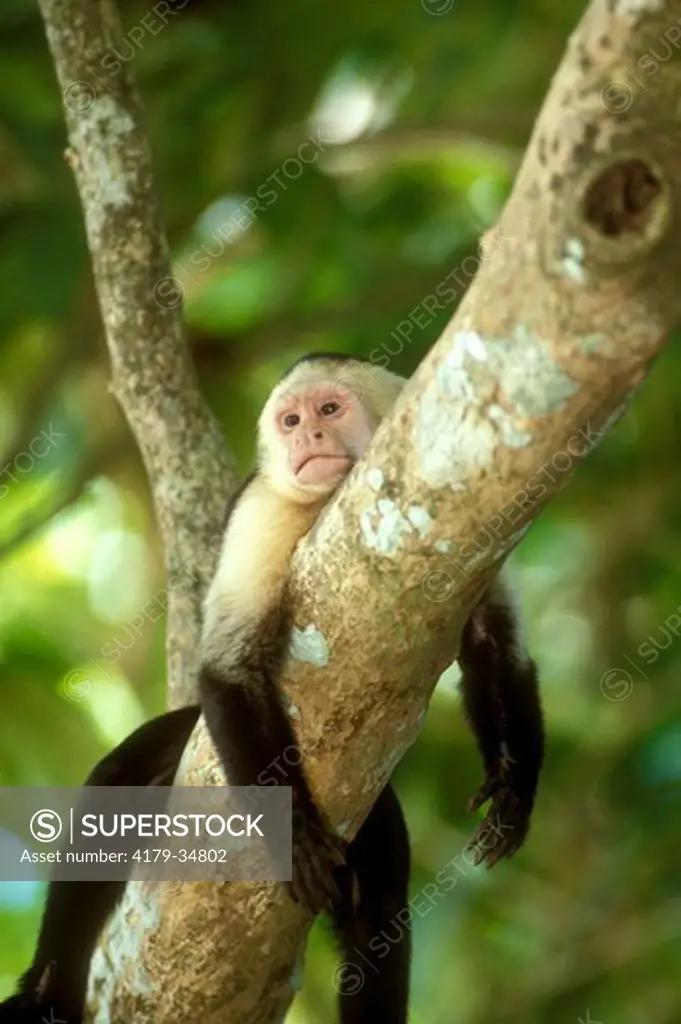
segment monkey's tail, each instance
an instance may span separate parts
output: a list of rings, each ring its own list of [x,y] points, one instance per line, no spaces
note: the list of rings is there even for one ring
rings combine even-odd
[[[87,882],[61,879],[49,885],[36,951],[32,964],[20,980],[17,994],[0,1005],[0,1024],[35,1024],[42,1020],[81,1024],[91,957],[99,935],[123,894],[126,880]],[[159,786],[171,784],[185,746],[200,714],[200,706],[193,705],[172,711],[145,723],[95,766],[85,782],[86,787],[113,786]],[[84,800],[92,797],[86,790]]]

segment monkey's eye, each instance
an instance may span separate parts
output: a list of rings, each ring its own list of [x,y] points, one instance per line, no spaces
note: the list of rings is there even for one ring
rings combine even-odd
[[[320,408],[321,415],[327,416],[331,416],[340,409],[340,403],[333,401],[324,403]]]
[[[284,426],[289,429],[292,429],[300,423],[300,416],[295,413],[288,413],[283,419]]]

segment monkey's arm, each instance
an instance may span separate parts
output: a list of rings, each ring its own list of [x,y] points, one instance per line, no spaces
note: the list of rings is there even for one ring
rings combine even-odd
[[[36,951],[31,965],[19,981],[17,994],[0,1004],[0,1024],[37,1024],[41,1021],[62,1021],[66,1024],[81,1024],[90,962],[97,939],[123,893],[126,881],[53,881],[49,886]],[[98,763],[85,782],[85,787],[170,785],[187,741],[200,713],[199,707],[194,705],[167,713],[143,725]],[[86,791],[84,800],[93,799],[93,795]]]
[[[254,473],[243,486],[231,506],[220,559],[205,601],[199,681],[200,696],[207,726],[230,783],[241,787],[273,784],[292,787],[293,857],[292,896],[316,914],[337,897],[336,868],[344,862],[344,845],[324,821],[314,801],[304,773],[294,732],[282,702],[279,683],[292,629],[287,584],[291,553],[319,514],[320,504],[296,502],[261,473]]]
[[[490,798],[493,804],[471,840],[470,847],[476,851],[476,862],[485,861],[490,868],[501,858],[512,856],[521,846],[528,832],[544,753],[544,732],[536,665],[524,649],[514,608],[502,579],[496,579],[472,614],[463,631],[459,661],[462,671],[461,687],[465,712],[475,734],[485,767],[486,779],[480,790],[471,800],[469,808],[475,811]]]
[[[293,822],[293,871],[291,887],[293,897],[316,914],[339,897],[335,872],[344,862],[344,844],[324,821],[314,801],[301,765],[301,759],[296,740],[274,680],[278,678],[288,635],[287,625],[273,616],[259,624],[250,643],[244,642],[239,658],[230,663],[223,660],[204,661],[199,677],[202,705],[208,728],[231,784],[241,786],[276,784],[291,787]]]

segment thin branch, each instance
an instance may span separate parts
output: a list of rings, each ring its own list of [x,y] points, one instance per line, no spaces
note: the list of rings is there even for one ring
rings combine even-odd
[[[179,317],[181,295],[172,278],[161,215],[153,184],[152,163],[141,106],[129,64],[106,59],[124,44],[116,0],[39,0],[64,102],[69,140],[68,161],[74,172],[83,206],[98,298],[113,369],[113,388],[134,433],[148,473],[163,540],[168,577],[193,565],[194,587],[172,588],[168,612],[167,648],[171,697],[178,704],[193,695],[203,593],[214,568],[216,530],[221,520],[234,470],[219,428],[199,392]]]
[[[329,148],[323,158],[323,166],[332,174],[351,176],[384,166],[392,166],[402,161],[412,161],[425,162],[434,158],[453,157],[459,150],[475,155],[478,159],[498,162],[512,170],[516,169],[522,156],[522,150],[511,145],[488,139],[472,131],[458,130],[454,127],[446,129],[415,128],[411,130],[397,126],[392,129],[336,147]]]

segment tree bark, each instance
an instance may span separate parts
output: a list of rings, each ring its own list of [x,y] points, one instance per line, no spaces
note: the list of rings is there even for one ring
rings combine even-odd
[[[314,793],[341,833],[351,838],[420,727],[434,683],[457,654],[460,630],[487,582],[542,508],[621,413],[669,331],[681,317],[680,161],[675,115],[681,75],[678,61],[649,74],[645,48],[681,15],[681,0],[663,5],[657,0],[596,0],[582,18],[553,82],[499,226],[482,240],[473,286],[349,480],[294,556],[292,576],[295,624],[284,684]],[[185,536],[202,502],[200,533],[205,544],[217,524],[218,510],[205,484],[217,474],[223,492],[228,470],[217,432],[196,427],[207,422],[174,317],[151,310],[150,295],[168,269],[155,206],[151,200],[148,151],[130,81],[123,77],[112,84],[124,91],[100,96],[85,115],[69,114],[69,130],[118,389],[148,462],[166,545],[182,539],[183,551],[198,551]],[[276,885],[157,885],[132,883],[93,963],[90,991],[93,1020],[118,1022],[239,1021],[264,1024],[282,1020],[297,985],[300,953],[311,921]],[[101,55],[118,30],[109,3],[86,0],[40,0],[63,89],[83,75],[83,53]],[[178,782],[210,785],[222,777],[202,723],[188,745]],[[169,644],[190,662],[199,621],[190,615],[183,627],[169,621]],[[462,264],[436,288],[436,302],[460,275],[467,281],[473,273]],[[430,297],[399,326],[406,345]],[[371,366],[356,364],[347,370],[359,390]]]
[[[179,705],[195,698],[196,659],[201,618],[201,599],[213,572],[220,541],[219,528],[233,478],[233,465],[219,427],[200,393],[180,317],[182,290],[171,274],[167,244],[153,180],[152,161],[140,100],[132,77],[132,65],[114,59],[115,50],[122,51],[123,34],[115,0],[39,0],[64,104],[69,141],[66,158],[74,173],[84,211],[87,240],[92,259],[97,294],[112,365],[112,388],[132,428],[147,470],[164,547],[168,587],[167,665],[170,703]]]

